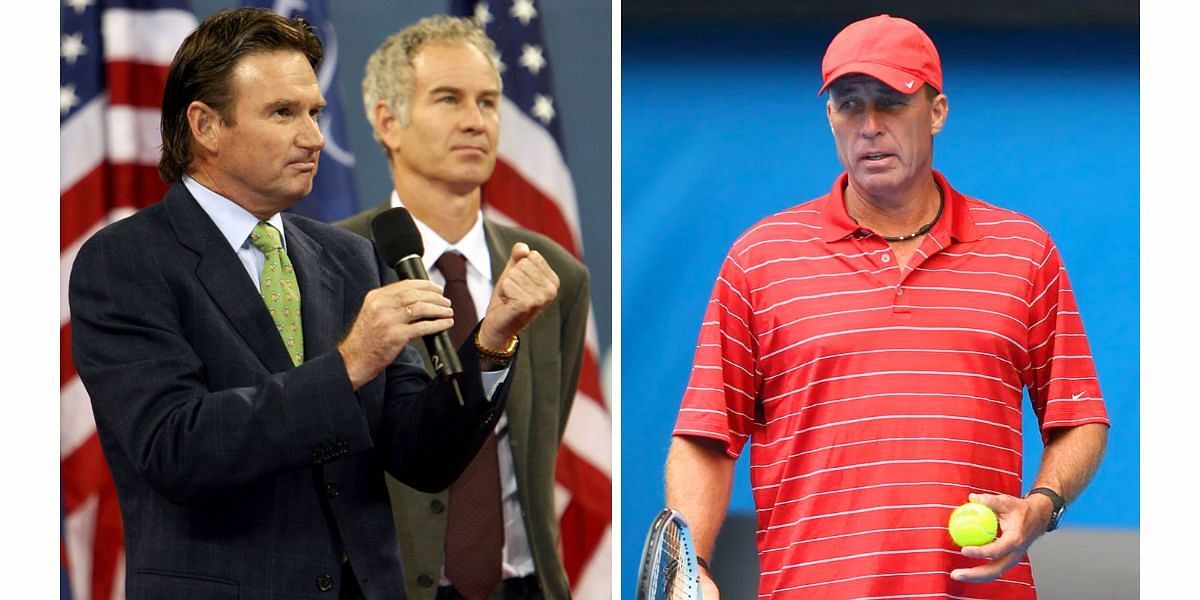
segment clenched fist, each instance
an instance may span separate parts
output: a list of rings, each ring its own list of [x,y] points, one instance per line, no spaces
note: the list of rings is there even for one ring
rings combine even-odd
[[[534,319],[540,310],[550,303],[556,296],[560,282],[558,277],[541,254],[531,250],[527,244],[518,241],[513,247],[507,264],[494,286],[493,292],[479,330],[479,341],[485,348],[499,350],[506,348],[513,337]]]

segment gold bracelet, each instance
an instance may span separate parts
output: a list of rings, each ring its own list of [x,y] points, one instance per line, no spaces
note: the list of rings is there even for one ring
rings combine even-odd
[[[518,343],[518,337],[514,335],[510,340],[506,348],[502,351],[498,351],[487,348],[481,343],[478,331],[474,337],[474,344],[480,358],[484,359],[498,366],[504,367],[510,363],[515,354]]]

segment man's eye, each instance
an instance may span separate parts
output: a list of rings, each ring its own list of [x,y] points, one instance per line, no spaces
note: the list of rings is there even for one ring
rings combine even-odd
[[[272,113],[277,116],[286,117],[291,115],[291,109],[284,107],[282,107],[277,109]]]
[[[479,101],[478,105],[484,108],[491,109],[496,108],[496,102],[492,99],[485,99]]]
[[[456,104],[459,100],[454,96],[446,96],[439,98],[438,102],[449,104]]]

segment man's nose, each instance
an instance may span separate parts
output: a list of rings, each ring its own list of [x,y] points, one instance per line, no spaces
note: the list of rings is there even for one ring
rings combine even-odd
[[[306,119],[304,124],[296,140],[297,145],[311,152],[321,150],[325,144],[325,139],[320,127],[319,119]]]
[[[877,137],[883,133],[880,113],[869,106],[864,113],[860,135],[865,139],[871,139]]]
[[[470,131],[481,131],[485,125],[485,119],[482,108],[476,103],[469,103],[465,105],[465,113],[460,124],[463,130]]]

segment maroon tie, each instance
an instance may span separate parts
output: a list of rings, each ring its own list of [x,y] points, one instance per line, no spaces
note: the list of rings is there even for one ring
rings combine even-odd
[[[468,600],[483,600],[492,592],[501,579],[501,553],[504,537],[500,492],[500,481],[496,433],[491,433],[477,455],[449,490],[448,524],[445,545],[445,573],[456,589]],[[450,331],[451,340],[457,347],[466,343],[478,320],[468,288],[466,277],[466,260],[461,254],[446,252],[434,264],[445,278],[444,295],[451,301],[454,314],[454,325]]]

